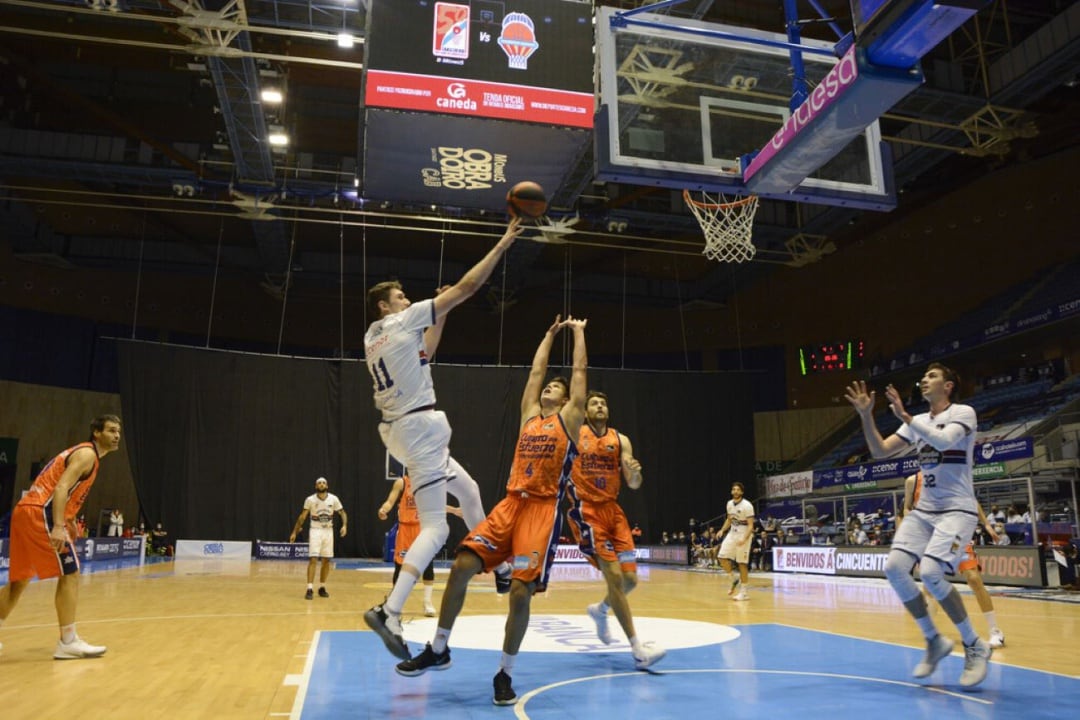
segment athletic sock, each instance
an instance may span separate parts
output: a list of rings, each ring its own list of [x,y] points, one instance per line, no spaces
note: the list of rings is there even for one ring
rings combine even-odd
[[[432,645],[432,650],[437,653],[441,653],[445,651],[448,644],[448,640],[452,630],[437,627],[436,633]]]
[[[512,671],[516,655],[511,655],[503,652],[501,656],[500,665],[500,669],[508,675],[512,675]]]
[[[984,613],[984,617],[985,617],[991,630],[997,627],[996,618],[996,612],[992,610]]]
[[[599,609],[605,614],[609,613],[610,608],[609,604],[604,600],[599,603]]]
[[[433,596],[433,584],[424,584],[424,599],[425,603],[431,603]]]
[[[628,640],[632,650],[632,652],[636,652],[640,649],[641,643],[636,635]]]
[[[935,625],[929,614],[927,614],[920,618],[915,618],[918,625],[924,636],[928,641],[934,638],[939,633]]]
[[[307,586],[307,590],[313,590],[313,583],[308,583]]]
[[[61,632],[61,641],[66,644],[72,643],[77,638],[75,623],[69,625],[61,626],[60,630]]]

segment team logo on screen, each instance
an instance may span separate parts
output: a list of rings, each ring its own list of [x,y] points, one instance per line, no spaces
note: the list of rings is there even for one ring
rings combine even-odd
[[[433,55],[440,58],[448,58],[458,60],[466,60],[469,55],[470,6],[436,1],[434,15],[433,42]]]
[[[510,68],[526,70],[529,57],[540,47],[536,39],[534,23],[529,16],[519,12],[514,12],[506,15],[503,20],[501,34],[497,42],[507,56]]]

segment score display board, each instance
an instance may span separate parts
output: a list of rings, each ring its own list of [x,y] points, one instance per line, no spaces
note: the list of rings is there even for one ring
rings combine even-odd
[[[842,341],[800,346],[799,355],[800,374],[804,376],[817,373],[843,371],[862,367],[865,351],[864,340],[844,340]]]
[[[367,37],[365,100],[366,106],[589,128],[594,124],[592,4],[566,0],[460,0],[456,3],[430,0],[373,0]]]

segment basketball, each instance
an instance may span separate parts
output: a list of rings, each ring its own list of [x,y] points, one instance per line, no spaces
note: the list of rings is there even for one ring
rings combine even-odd
[[[514,185],[507,194],[507,205],[508,211],[513,217],[521,216],[532,218],[537,218],[543,215],[547,208],[547,203],[543,189],[539,184],[529,181],[523,181]]]

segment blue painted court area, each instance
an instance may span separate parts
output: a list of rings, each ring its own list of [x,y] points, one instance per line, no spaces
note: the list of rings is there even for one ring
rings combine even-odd
[[[513,675],[519,701],[515,708],[492,705],[492,678],[498,668],[498,651],[453,648],[451,668],[413,678],[398,676],[393,668],[395,662],[372,632],[320,632],[313,644],[292,716],[308,720],[350,718],[463,718],[492,717],[645,719],[715,717],[722,712],[741,717],[789,717],[792,712],[819,718],[841,713],[885,712],[891,718],[1063,718],[1080,706],[1080,679],[995,664],[983,684],[973,692],[963,692],[956,684],[964,662],[958,654],[945,659],[929,680],[913,681],[909,673],[923,653],[915,649],[778,625],[734,626],[739,635],[726,642],[671,650],[653,673],[634,671],[626,650],[613,652],[521,652]]]

